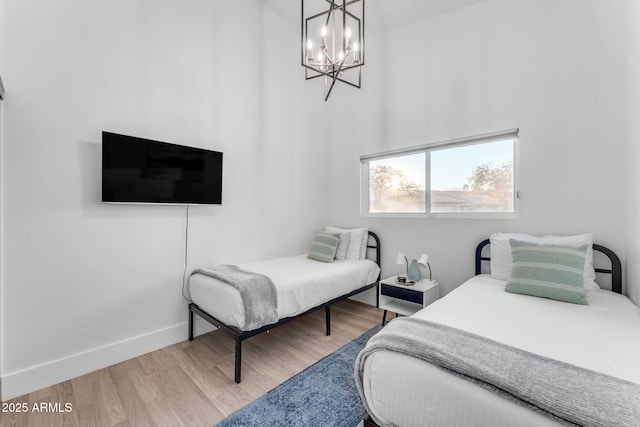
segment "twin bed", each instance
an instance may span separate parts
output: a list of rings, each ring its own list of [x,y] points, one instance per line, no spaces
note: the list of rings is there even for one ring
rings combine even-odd
[[[237,265],[241,270],[256,273],[270,278],[274,286],[275,294],[270,296],[268,286],[263,295],[256,296],[250,304],[247,301],[255,287],[249,290],[248,294],[243,296],[239,290],[215,277],[215,272],[204,269],[196,270],[189,279],[189,289],[192,301],[189,305],[189,340],[193,340],[194,313],[235,338],[235,368],[234,377],[236,384],[241,382],[242,341],[316,310],[324,308],[326,316],[326,334],[330,336],[330,308],[332,304],[375,287],[380,276],[380,240],[376,234],[367,230],[359,229],[357,249],[354,245],[351,258],[344,255],[334,262],[320,262],[303,255]],[[259,305],[269,297],[274,297],[273,307],[264,308],[273,312],[252,316],[251,304]],[[349,234],[349,230],[342,230],[341,236]],[[237,271],[232,271],[230,275],[236,275]]]
[[[578,237],[577,241],[560,239],[560,244],[579,245],[586,261],[580,275],[580,293],[586,301],[575,303],[504,291],[515,282],[509,272],[512,256],[517,250],[509,236],[497,236],[478,245],[476,252],[476,275],[443,298],[408,318],[396,318],[371,339],[358,357],[355,368],[356,385],[370,417],[367,423],[382,426],[447,426],[538,427],[566,425],[603,426],[640,426],[640,309],[622,294],[620,260],[611,250]],[[301,256],[239,265],[242,269],[264,274],[274,280],[278,310],[269,324],[257,325],[248,316],[246,303],[238,290],[202,271],[197,272],[190,278],[189,339],[193,339],[194,313],[236,338],[235,381],[241,382],[241,341],[323,307],[326,312],[326,334],[330,335],[330,305],[376,286],[380,276],[380,240],[374,233],[368,232],[363,241],[362,256],[324,264]],[[602,289],[595,282],[597,272],[599,281],[609,283],[611,291]],[[491,263],[491,274],[482,274],[482,264]],[[594,268],[593,261],[606,263],[606,268]],[[551,296],[557,297],[557,289],[551,289]],[[525,262],[525,270],[536,265]]]
[[[609,257],[610,268],[596,268],[593,273],[611,274],[611,291],[584,286],[588,306],[532,296],[505,292],[506,278],[481,273],[481,263],[492,260],[484,254],[489,240],[480,243],[476,252],[476,275],[443,298],[409,318],[397,318],[370,340],[356,363],[356,382],[368,413],[375,424],[382,426],[514,426],[600,425],[605,426],[640,425],[640,309],[621,294],[621,270],[619,258],[605,247],[594,245],[594,250]]]

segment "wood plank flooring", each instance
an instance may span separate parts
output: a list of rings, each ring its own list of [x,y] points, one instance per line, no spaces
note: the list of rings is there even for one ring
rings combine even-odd
[[[193,342],[185,341],[3,403],[8,405],[28,403],[27,413],[0,413],[0,426],[50,427],[102,427],[185,426],[210,427],[271,389],[370,329],[381,321],[382,311],[374,307],[347,299],[332,306],[332,335],[327,337],[325,331],[324,310],[318,311],[245,341],[243,347],[242,384],[233,382],[234,340],[219,330],[197,337]],[[57,412],[33,412],[33,405],[47,404]],[[65,412],[66,403],[71,404],[71,411]]]

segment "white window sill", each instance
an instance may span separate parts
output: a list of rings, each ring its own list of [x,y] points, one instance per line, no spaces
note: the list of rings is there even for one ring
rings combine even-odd
[[[483,213],[402,213],[365,213],[361,214],[361,217],[368,218],[387,218],[410,219],[465,219],[488,220],[512,220],[520,218],[517,213],[486,213],[482,212]]]

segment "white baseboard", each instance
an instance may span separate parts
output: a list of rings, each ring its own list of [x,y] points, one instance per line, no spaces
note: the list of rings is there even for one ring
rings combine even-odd
[[[188,328],[187,321],[176,325],[98,348],[4,375],[0,380],[0,397],[3,402],[35,391],[118,363],[188,339]],[[211,331],[216,328],[202,319],[196,317],[194,335],[197,336]]]
[[[376,287],[350,297],[350,299],[370,305],[376,307],[377,294],[379,288]]]

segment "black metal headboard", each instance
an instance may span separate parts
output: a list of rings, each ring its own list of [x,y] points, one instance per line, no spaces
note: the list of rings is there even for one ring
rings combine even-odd
[[[611,265],[609,269],[595,268],[596,273],[600,273],[611,274],[611,291],[621,294],[622,292],[622,271],[621,262],[618,256],[610,249],[598,244],[593,244],[593,249],[605,255],[610,261]],[[490,244],[490,240],[486,239],[478,244],[475,255],[475,274],[477,275],[481,273],[482,261],[490,261],[491,258],[487,256],[482,256],[483,248]]]
[[[377,234],[371,231],[368,231],[369,237],[367,241],[367,256],[369,249],[373,249],[375,252],[375,259],[373,259],[378,265],[380,267],[381,260],[380,245],[380,240]],[[369,241],[373,239],[374,243],[370,245]],[[381,275],[379,274],[378,280],[380,280]]]

